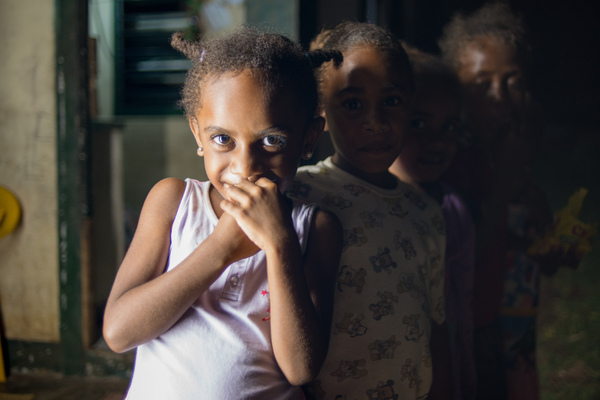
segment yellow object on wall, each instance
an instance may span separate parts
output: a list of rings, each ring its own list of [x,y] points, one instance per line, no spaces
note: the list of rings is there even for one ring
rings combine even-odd
[[[7,189],[1,186],[0,187],[0,238],[7,235],[15,230],[19,223],[21,215],[21,210],[20,205],[16,197]],[[1,345],[0,348],[0,382],[6,382],[6,374],[3,355]],[[2,338],[2,332],[0,332],[0,343]]]
[[[7,235],[15,230],[19,223],[21,215],[21,208],[18,200],[9,190],[2,186],[0,186],[0,238]]]

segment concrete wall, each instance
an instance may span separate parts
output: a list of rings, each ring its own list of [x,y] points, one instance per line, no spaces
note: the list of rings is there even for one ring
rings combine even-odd
[[[55,87],[55,53],[54,0],[1,0],[0,5],[0,111],[0,185],[10,189],[20,200],[23,212],[21,225],[11,234],[0,239],[0,306],[6,338],[16,340],[55,342],[59,340],[59,310],[57,208],[56,116]]]
[[[132,116],[123,119],[124,123],[123,136],[123,156],[124,202],[129,212],[139,213],[144,200],[152,186],[160,180],[167,177],[175,177],[183,179],[189,177],[201,180],[206,180],[202,158],[197,156],[197,146],[187,121],[183,116],[139,117]]]

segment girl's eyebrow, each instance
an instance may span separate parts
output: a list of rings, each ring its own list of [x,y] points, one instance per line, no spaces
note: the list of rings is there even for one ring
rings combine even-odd
[[[413,118],[415,116],[426,117],[430,116],[433,114],[423,111],[414,110],[412,114]]]
[[[257,131],[257,136],[265,136],[275,134],[283,134],[288,135],[292,132],[291,131],[288,127],[281,125],[275,125],[258,132]]]
[[[358,94],[366,92],[364,88],[354,86],[350,86],[343,89],[338,92],[335,96],[342,96],[345,94]],[[407,85],[403,84],[390,83],[390,84],[383,87],[383,91],[386,92],[398,90],[399,91],[407,91]]]
[[[386,91],[396,90],[403,91],[407,91],[407,85],[403,84],[392,83],[390,84],[385,86],[384,89]]]
[[[256,132],[254,136],[261,137],[274,134],[283,134],[288,135],[292,132],[289,128],[281,125],[274,125],[263,130]],[[210,125],[205,128],[204,131],[209,134],[214,134],[212,133],[220,134],[224,134],[231,135],[231,131],[227,129],[218,126]]]
[[[487,77],[495,74],[495,71],[492,69],[483,69],[479,71],[478,71],[476,75],[476,77]],[[503,75],[505,77],[511,77],[513,76],[522,74],[522,72],[519,68],[515,68],[515,69],[510,70]]]
[[[352,86],[351,86],[343,89],[336,93],[336,96],[342,96],[346,94],[359,94],[364,92],[365,91],[363,88]]]
[[[218,126],[211,125],[204,128],[204,131],[210,134],[211,133],[221,133],[221,134],[230,132],[228,130]]]

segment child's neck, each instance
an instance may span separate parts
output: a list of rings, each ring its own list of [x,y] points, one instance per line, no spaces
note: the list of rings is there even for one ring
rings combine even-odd
[[[350,174],[371,184],[384,189],[393,189],[397,187],[398,179],[387,170],[380,173],[372,173],[366,172],[347,162],[341,157],[340,157],[335,154],[332,158],[333,163],[341,169]]]
[[[443,189],[440,181],[435,181],[433,182],[423,182],[419,183],[419,187],[426,193],[435,200],[441,206],[443,199]]]

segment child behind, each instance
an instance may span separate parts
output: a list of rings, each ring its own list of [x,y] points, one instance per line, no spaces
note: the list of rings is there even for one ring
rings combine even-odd
[[[282,194],[293,179],[301,156],[311,152],[323,128],[323,118],[316,117],[317,91],[311,64],[299,46],[281,36],[244,28],[229,36],[204,42],[186,42],[180,33],[173,36],[172,45],[193,61],[182,91],[182,102],[210,182],[169,178],[157,183],[147,197],[133,241],[118,272],[105,310],[104,335],[109,346],[118,353],[137,347],[136,363],[127,399],[301,399],[300,385],[314,378],[326,355],[331,313],[331,292],[341,248],[341,230],[335,217],[312,206],[291,202]]]
[[[432,358],[430,342],[438,325],[444,322],[443,286],[444,282],[443,258],[445,245],[443,217],[438,206],[423,195],[387,171],[400,152],[410,116],[409,106],[412,93],[412,75],[406,54],[399,41],[387,31],[374,25],[359,23],[344,23],[318,37],[324,50],[340,50],[345,58],[339,67],[329,63],[321,67],[318,77],[328,129],[335,149],[334,155],[316,165],[301,167],[288,194],[293,198],[315,202],[336,214],[343,224],[344,236],[341,265],[335,289],[330,348],[318,378],[311,386],[310,395],[320,399],[348,399],[377,397],[410,399],[427,398],[432,382]],[[448,344],[447,335],[440,343]]]
[[[532,54],[522,20],[506,3],[497,2],[487,4],[469,16],[457,14],[446,27],[440,45],[444,59],[455,69],[464,89],[465,127],[472,137],[469,148],[460,150],[444,179],[465,192],[474,200],[473,213],[477,231],[476,260],[474,283],[474,340],[478,383],[477,396],[483,399],[539,399],[535,347],[535,330],[538,301],[540,270],[555,270],[557,265],[578,265],[580,255],[565,255],[557,248],[545,254],[532,255],[527,253],[528,247],[552,224],[552,216],[544,194],[536,187],[531,176],[531,168],[541,141],[542,125],[528,85],[532,72]]]
[[[451,343],[453,400],[471,400],[475,398],[476,380],[473,352],[472,289],[473,282],[475,233],[474,226],[468,208],[462,199],[454,189],[439,180],[450,164],[456,152],[460,122],[460,85],[455,74],[436,57],[411,48],[407,48],[415,76],[416,92],[411,127],[406,137],[405,144],[399,156],[390,169],[399,178],[428,194],[440,204],[445,219],[447,240],[446,247],[446,274],[445,285],[446,317]]]

